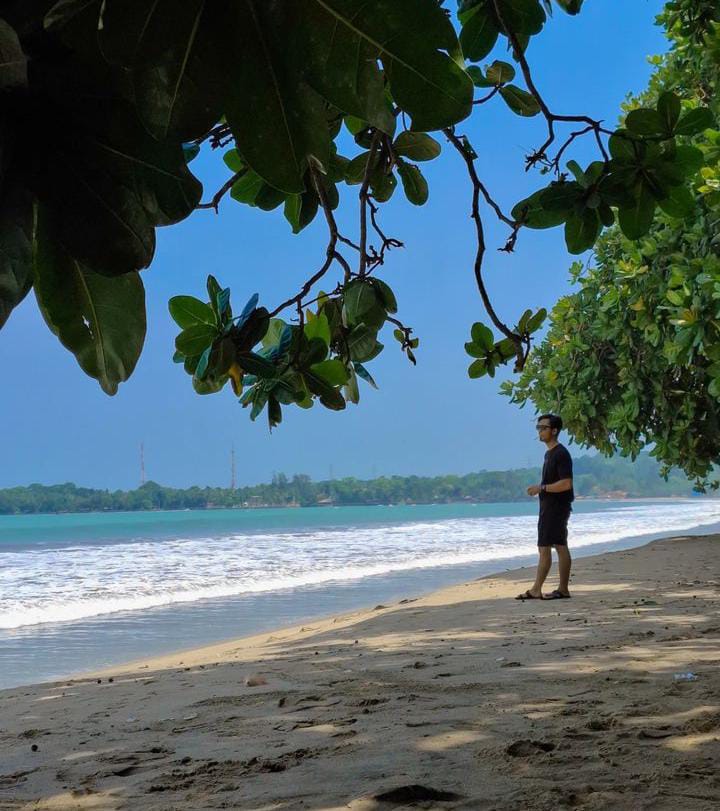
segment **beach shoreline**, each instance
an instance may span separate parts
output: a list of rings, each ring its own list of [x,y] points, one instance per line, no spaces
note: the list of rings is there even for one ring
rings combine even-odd
[[[720,535],[684,536],[576,560],[572,601],[514,601],[531,581],[532,567],[508,571],[391,604],[353,611],[272,632],[127,664],[66,681],[0,690],[0,809],[128,809],[146,811],[234,808],[380,811],[387,808],[528,809],[711,809],[720,802],[720,780],[713,765],[720,760],[720,564]]]

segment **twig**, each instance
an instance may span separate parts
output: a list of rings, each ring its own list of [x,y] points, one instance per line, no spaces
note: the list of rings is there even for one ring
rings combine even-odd
[[[199,209],[214,209],[216,214],[219,213],[219,203],[224,196],[232,187],[248,170],[247,168],[243,168],[243,169],[235,173],[218,191],[209,202],[203,203],[199,203],[196,208]]]
[[[473,101],[473,105],[481,105],[487,102],[493,98],[500,90],[500,86],[496,85],[490,93],[483,97],[479,99]]]
[[[360,243],[359,276],[363,277],[366,273],[368,257],[367,250],[367,206],[369,199],[368,193],[371,174],[374,167],[376,149],[381,135],[377,129],[373,135],[371,143],[366,167],[359,195],[360,207]]]
[[[513,341],[516,347],[516,360],[515,371],[521,371],[527,356],[523,350],[523,341],[521,336],[513,332],[498,316],[492,304],[485,285],[482,273],[482,266],[486,249],[483,225],[479,209],[479,201],[483,186],[477,175],[473,158],[464,147],[461,140],[450,130],[446,132],[451,142],[464,161],[473,186],[471,217],[475,223],[477,243],[477,248],[474,266],[474,272],[478,289],[485,309],[496,328],[507,338]]]

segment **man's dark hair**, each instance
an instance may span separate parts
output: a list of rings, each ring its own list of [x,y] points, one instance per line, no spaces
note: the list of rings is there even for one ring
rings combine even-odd
[[[550,429],[557,429],[557,433],[559,434],[563,427],[563,422],[561,417],[557,415],[551,414],[543,414],[537,419],[541,420],[545,419],[549,421]]]

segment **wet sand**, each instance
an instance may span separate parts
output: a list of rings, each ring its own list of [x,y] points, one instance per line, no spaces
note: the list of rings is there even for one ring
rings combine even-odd
[[[231,642],[140,662],[65,682],[0,691],[0,809],[127,809],[131,811],[222,809],[293,809],[375,811],[406,808],[491,809],[642,809],[707,811],[720,805],[720,535],[659,540],[639,548],[576,560],[570,600],[518,602],[513,599],[532,580],[532,569],[516,570],[401,601]],[[688,682],[674,677],[689,671],[696,677]],[[552,571],[547,590],[557,584]]]

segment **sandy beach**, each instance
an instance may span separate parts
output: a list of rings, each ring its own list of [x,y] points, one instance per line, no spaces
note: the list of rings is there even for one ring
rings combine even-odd
[[[374,811],[408,808],[487,809],[643,809],[703,811],[720,808],[720,535],[659,540],[640,548],[576,560],[572,600],[518,602],[512,598],[529,585],[532,569],[519,569],[395,603],[201,649],[145,661],[68,681],[0,691],[0,809],[72,810],[293,809]],[[691,681],[675,678],[690,671]]]

